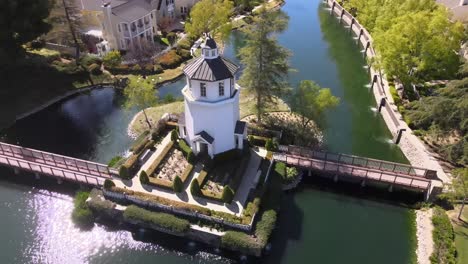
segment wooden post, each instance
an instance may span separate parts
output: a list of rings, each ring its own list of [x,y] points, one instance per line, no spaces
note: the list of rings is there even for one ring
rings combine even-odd
[[[340,15],[339,21],[341,24],[344,14],[345,11],[343,7]]]
[[[369,40],[366,44],[364,52],[364,57],[368,56],[367,55],[367,51],[370,46],[370,42]]]
[[[336,3],[337,2],[333,1],[330,13],[330,15],[333,15],[334,10]]]

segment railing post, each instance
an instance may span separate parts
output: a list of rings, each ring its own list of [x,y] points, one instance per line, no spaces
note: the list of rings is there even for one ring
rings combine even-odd
[[[370,40],[368,40],[365,47],[364,53],[364,57],[368,56],[367,55],[367,51],[370,46]]]
[[[378,111],[380,114],[382,107],[384,107],[386,105],[386,101],[385,97],[382,97],[380,101],[379,108],[378,107]]]
[[[340,22],[341,23],[343,19],[344,13],[345,11],[343,7],[340,15],[339,23]]]
[[[333,14],[336,3],[334,0],[331,7],[330,15],[334,15]]]
[[[353,18],[352,16],[351,24],[350,25],[349,32],[352,32],[352,28],[354,24],[355,20],[354,16]]]

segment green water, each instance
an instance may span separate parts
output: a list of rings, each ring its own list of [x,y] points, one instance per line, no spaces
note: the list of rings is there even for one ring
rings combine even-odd
[[[239,260],[239,256],[221,252],[221,257],[205,246],[147,231],[129,231],[97,225],[90,231],[82,231],[74,227],[70,220],[72,201],[69,188],[52,184],[35,182],[18,182],[9,169],[0,169],[0,200],[0,222],[1,242],[0,255],[3,263],[229,263]],[[403,208],[339,193],[319,190],[316,184],[303,184],[299,190],[285,195],[280,215],[279,226],[274,233],[271,253],[262,259],[250,259],[251,263],[263,262],[268,263],[387,263],[391,264],[410,263],[414,255],[412,245],[414,234],[412,227],[413,216],[410,210]],[[389,143],[391,137],[379,115],[374,112],[375,102],[371,92],[366,86],[368,78],[360,50],[346,30],[325,10],[318,0],[288,0],[283,9],[290,17],[289,28],[278,36],[281,43],[294,53],[290,63],[298,72],[291,73],[290,80],[293,86],[303,79],[313,79],[322,86],[331,88],[334,94],[341,98],[341,105],[327,116],[326,143],[329,150],[395,161],[406,161],[397,147]],[[115,153],[124,152],[130,143],[125,130],[132,115],[121,109],[118,97],[112,89],[102,89],[78,96],[48,108],[19,122],[5,132],[3,140],[58,153],[106,163]],[[235,61],[236,51],[243,41],[239,34],[233,34],[233,42],[226,48],[225,55]],[[165,87],[164,94],[172,90],[176,95],[185,81],[180,81]]]

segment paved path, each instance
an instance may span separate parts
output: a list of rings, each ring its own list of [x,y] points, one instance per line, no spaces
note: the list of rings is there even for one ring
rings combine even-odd
[[[195,165],[194,169],[184,184],[185,190],[179,194],[176,194],[170,190],[153,186],[143,185],[141,184],[138,176],[142,170],[146,170],[159,155],[164,148],[170,141],[170,134],[168,134],[157,147],[156,151],[142,167],[136,176],[128,184],[128,181],[123,181],[119,178],[115,178],[113,179],[117,187],[125,188],[131,190],[155,195],[179,202],[183,202],[208,208],[212,210],[224,212],[240,216],[244,208],[244,205],[250,190],[252,187],[254,178],[257,172],[261,159],[262,158],[253,151],[252,154],[245,174],[244,174],[242,182],[231,204],[225,205],[222,203],[199,197],[193,197],[190,191],[190,183],[197,178],[203,166],[199,163]]]

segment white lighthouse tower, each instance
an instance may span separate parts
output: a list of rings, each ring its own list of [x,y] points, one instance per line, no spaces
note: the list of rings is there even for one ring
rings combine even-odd
[[[219,55],[216,43],[212,38],[208,38],[202,47],[202,55],[185,66],[183,71],[187,78],[187,84],[182,91],[184,98],[185,111],[179,119],[179,129],[180,137],[184,139],[191,147],[195,154],[205,153],[212,157],[217,154],[236,148],[243,149],[243,142],[246,137],[246,123],[239,120],[239,103],[240,87],[235,82],[235,74],[238,70],[239,66]]]

